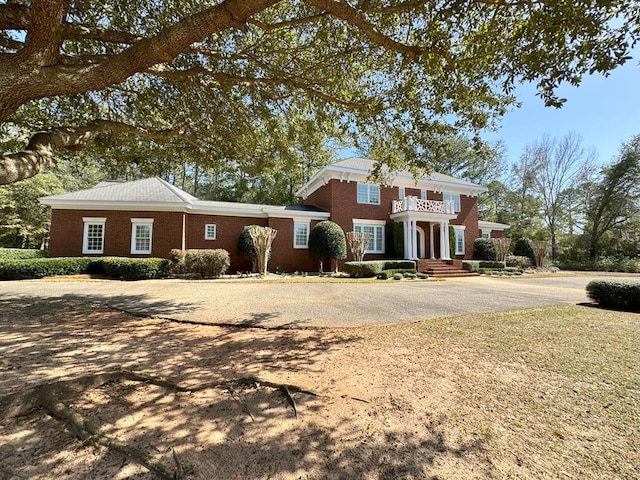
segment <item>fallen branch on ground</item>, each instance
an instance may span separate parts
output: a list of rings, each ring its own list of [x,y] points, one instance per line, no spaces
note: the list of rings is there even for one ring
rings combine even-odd
[[[175,470],[169,469],[143,451],[99,432],[99,427],[76,411],[69,408],[65,403],[73,400],[86,391],[97,388],[109,383],[128,381],[154,385],[177,392],[193,393],[209,389],[218,389],[227,390],[233,396],[238,398],[237,387],[267,387],[283,392],[297,419],[298,411],[291,393],[301,393],[313,396],[320,396],[315,393],[297,386],[277,383],[251,376],[234,379],[212,381],[189,386],[181,385],[172,381],[127,370],[117,370],[107,372],[91,374],[67,380],[62,380],[30,386],[0,398],[0,419],[23,416],[40,411],[63,423],[71,434],[85,444],[105,447],[146,468],[158,478],[172,480],[185,478],[185,472],[174,451],[173,456],[176,466]],[[253,420],[246,403],[241,402]]]

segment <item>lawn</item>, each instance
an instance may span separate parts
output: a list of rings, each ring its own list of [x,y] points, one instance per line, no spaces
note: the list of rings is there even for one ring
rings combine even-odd
[[[32,385],[125,369],[186,385],[237,378],[260,378],[264,380],[186,392],[128,379],[113,379],[60,398],[69,410],[98,425],[98,437],[111,438],[186,479],[289,479],[308,478],[423,479],[532,478],[635,479],[640,458],[640,315],[579,306],[558,307],[420,321],[400,325],[354,329],[296,330],[227,329],[131,317],[96,304],[68,301],[45,303],[36,299],[4,300],[0,331],[0,393],[24,392]],[[0,433],[0,478],[156,478],[135,458],[76,439],[64,425],[39,409],[23,409],[21,416],[6,415],[17,405],[4,402]],[[294,384],[321,396],[290,392],[298,414],[297,420],[290,402],[277,384]]]

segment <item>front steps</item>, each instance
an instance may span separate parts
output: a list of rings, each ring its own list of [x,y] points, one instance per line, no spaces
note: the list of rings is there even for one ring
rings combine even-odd
[[[466,270],[462,269],[462,261],[446,260],[440,260],[420,259],[416,261],[417,272],[426,273],[435,278],[467,277],[472,276],[477,276],[479,273],[473,273]]]

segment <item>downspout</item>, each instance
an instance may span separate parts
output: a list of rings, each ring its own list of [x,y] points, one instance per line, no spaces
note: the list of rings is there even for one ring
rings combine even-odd
[[[181,246],[181,250],[184,251],[186,250],[186,213],[183,213],[182,220],[182,231]]]

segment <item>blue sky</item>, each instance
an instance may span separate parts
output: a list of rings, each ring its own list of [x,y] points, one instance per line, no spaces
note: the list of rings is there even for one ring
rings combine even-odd
[[[482,137],[488,140],[502,139],[507,147],[506,158],[509,163],[517,160],[527,144],[531,143],[541,138],[545,134],[559,138],[572,131],[581,135],[585,148],[594,147],[599,155],[599,164],[609,163],[617,154],[621,145],[640,133],[640,69],[638,65],[640,54],[636,51],[633,59],[612,71],[608,77],[593,75],[584,78],[580,87],[562,86],[558,91],[560,96],[567,99],[563,107],[559,109],[544,106],[544,102],[536,96],[534,85],[521,85],[516,90],[516,96],[522,104],[521,108],[513,110],[502,119],[500,129],[496,132],[485,133]]]

